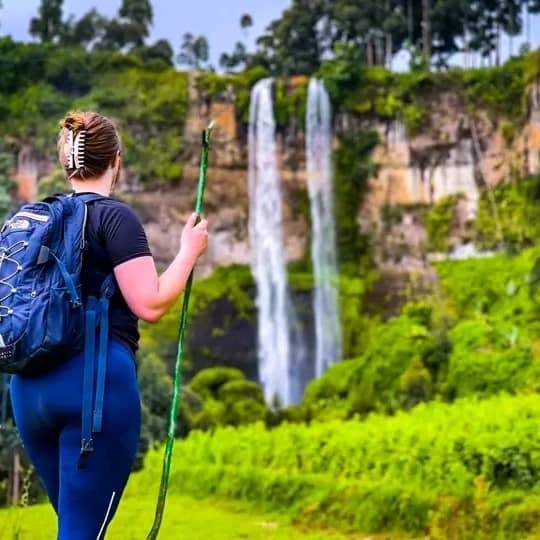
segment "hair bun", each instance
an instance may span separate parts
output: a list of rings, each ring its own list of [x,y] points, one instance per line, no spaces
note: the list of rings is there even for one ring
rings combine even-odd
[[[85,116],[83,113],[75,112],[71,112],[66,115],[61,124],[61,127],[69,129],[76,132],[85,129]]]

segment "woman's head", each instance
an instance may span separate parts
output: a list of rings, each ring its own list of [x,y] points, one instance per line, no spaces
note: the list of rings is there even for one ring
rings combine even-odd
[[[59,159],[69,179],[82,181],[101,178],[110,169],[116,169],[113,180],[113,184],[117,181],[119,170],[119,158],[121,147],[119,135],[112,121],[108,118],[93,112],[69,112],[60,123],[61,129],[58,142]]]

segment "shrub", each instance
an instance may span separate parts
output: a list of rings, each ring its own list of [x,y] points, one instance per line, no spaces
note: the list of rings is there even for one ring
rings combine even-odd
[[[237,429],[218,429],[213,434],[194,432],[175,448],[177,464],[171,480],[171,489],[201,496],[215,495],[246,500],[272,510],[285,512],[302,523],[365,533],[397,532],[443,539],[448,538],[523,538],[524,532],[536,529],[540,480],[540,436],[537,428],[540,415],[540,395],[515,397],[502,396],[483,401],[461,400],[452,405],[439,403],[421,404],[409,413],[399,412],[393,418],[374,414],[364,421],[336,421],[306,425],[283,425],[268,432],[261,423]],[[149,454],[146,469],[135,481],[147,486],[160,462],[158,455]]]
[[[256,383],[245,379],[245,375],[239,369],[231,368],[217,367],[203,370],[196,374],[190,383],[189,388],[202,399],[202,409],[193,417],[192,428],[204,431],[214,429],[220,426],[228,425],[237,426],[266,420],[268,413],[261,387]]]

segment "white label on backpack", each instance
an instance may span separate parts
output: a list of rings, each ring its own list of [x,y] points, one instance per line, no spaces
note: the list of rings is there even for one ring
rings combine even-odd
[[[29,228],[30,228],[30,222],[26,219],[17,219],[9,222],[8,227],[9,229],[18,230],[25,230]]]
[[[4,348],[5,346],[5,342],[2,335],[0,333],[0,347]]]
[[[50,218],[50,216],[35,213],[24,211],[20,211],[15,215],[13,219],[20,217],[24,217],[35,220],[43,222],[48,222]]]

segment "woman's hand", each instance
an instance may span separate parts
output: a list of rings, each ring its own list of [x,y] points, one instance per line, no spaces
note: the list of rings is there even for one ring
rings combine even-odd
[[[181,247],[180,252],[195,260],[203,254],[207,248],[208,242],[208,225],[207,220],[204,219],[197,223],[197,214],[193,213],[189,218],[183,230],[181,237]]]

